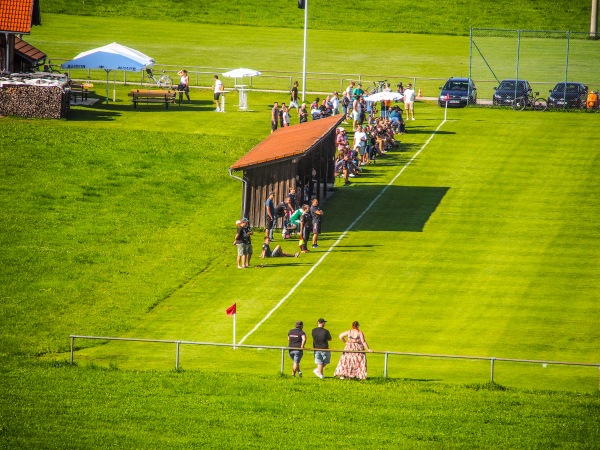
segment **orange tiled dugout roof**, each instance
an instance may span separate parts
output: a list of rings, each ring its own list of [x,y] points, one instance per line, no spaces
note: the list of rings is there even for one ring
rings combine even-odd
[[[30,33],[32,18],[34,0],[0,0],[0,32],[21,33]]]
[[[302,155],[331,130],[337,126],[343,119],[343,115],[338,115],[279,129],[271,134],[230,167],[233,170],[239,170],[248,167],[296,156]]]
[[[44,59],[47,55],[45,53],[18,37],[15,37],[15,51],[23,58],[33,63],[37,62]]]

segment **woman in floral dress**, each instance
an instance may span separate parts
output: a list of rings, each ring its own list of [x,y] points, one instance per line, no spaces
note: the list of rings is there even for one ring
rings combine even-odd
[[[353,321],[351,330],[343,332],[339,337],[345,344],[345,351],[353,351],[351,353],[343,352],[335,371],[334,376],[342,379],[347,378],[366,379],[367,375],[367,370],[366,357],[365,353],[352,353],[354,352],[361,352],[365,351],[372,352],[367,343],[364,334],[360,329],[358,321]]]

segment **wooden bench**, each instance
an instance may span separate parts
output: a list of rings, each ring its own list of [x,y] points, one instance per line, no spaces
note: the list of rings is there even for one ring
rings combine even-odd
[[[153,103],[163,103],[168,110],[169,104],[174,103],[176,98],[177,91],[167,90],[169,91],[161,90],[132,90],[128,95],[132,97],[132,101],[135,109],[138,103],[144,103],[148,104]]]

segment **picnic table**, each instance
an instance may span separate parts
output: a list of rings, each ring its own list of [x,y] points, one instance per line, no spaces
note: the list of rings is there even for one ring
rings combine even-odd
[[[88,99],[88,93],[93,92],[88,89],[94,86],[93,84],[83,83],[85,84],[71,84],[70,89],[71,87],[71,96],[76,103],[78,95],[83,101]]]
[[[168,109],[169,104],[175,103],[176,96],[179,91],[173,90],[143,90],[137,89],[130,91],[128,95],[132,97],[132,101],[135,109],[139,103],[144,103],[149,104],[153,103],[164,104],[166,109]]]

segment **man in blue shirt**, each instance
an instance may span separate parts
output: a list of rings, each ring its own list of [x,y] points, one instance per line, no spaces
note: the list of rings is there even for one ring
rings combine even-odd
[[[274,192],[270,192],[265,204],[266,221],[265,224],[265,236],[273,240],[273,234],[275,222],[275,215]]]

